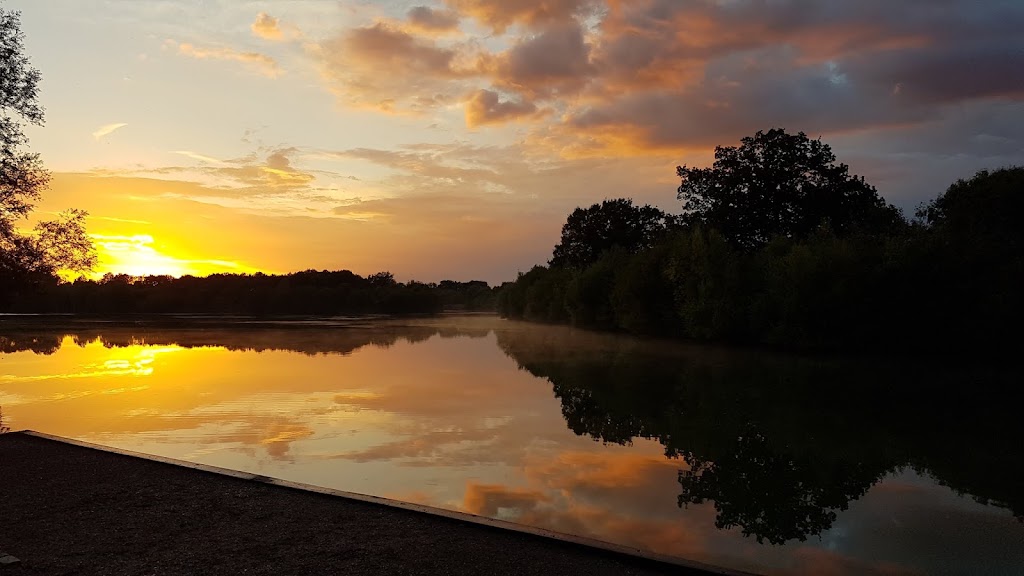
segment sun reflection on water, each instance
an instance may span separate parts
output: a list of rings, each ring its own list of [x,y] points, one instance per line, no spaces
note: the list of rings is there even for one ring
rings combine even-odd
[[[677,507],[679,471],[690,468],[685,459],[665,458],[666,447],[654,439],[630,436],[625,446],[574,433],[566,409],[599,428],[610,423],[602,412],[586,412],[591,397],[581,394],[570,407],[553,394],[553,380],[537,377],[507,354],[493,330],[399,330],[385,326],[375,329],[257,330],[216,331],[203,329],[159,330],[112,329],[59,337],[52,344],[42,335],[31,338],[33,350],[0,355],[0,398],[6,424],[113,446],[355,492],[406,500],[578,534],[744,570],[795,573],[873,574],[904,573],[903,557],[877,562],[872,552],[885,544],[877,535],[893,533],[892,518],[910,526],[938,522],[899,503],[909,498],[928,503],[928,514],[947,514],[946,523],[974,523],[979,534],[987,534],[988,558],[998,557],[997,538],[1022,534],[1012,521],[911,472],[899,472],[858,500],[823,539],[765,548],[733,529],[718,530],[714,502]],[[585,363],[600,354],[589,349],[586,334],[566,341],[580,348],[536,343],[537,358],[578,358],[554,368],[580,368],[588,381],[596,377]],[[966,539],[945,544],[973,559],[981,544]]]

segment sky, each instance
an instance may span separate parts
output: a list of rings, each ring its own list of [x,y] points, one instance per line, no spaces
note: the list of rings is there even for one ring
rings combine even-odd
[[[162,274],[349,269],[362,275],[389,270],[397,279],[506,281],[548,259],[569,211],[610,198],[626,197],[678,213],[676,165],[708,166],[716,145],[736,145],[742,137],[777,126],[824,140],[839,159],[907,213],[978,170],[1024,163],[1024,1],[1006,0],[437,0],[365,2],[321,0],[0,0],[0,7],[21,11],[26,53],[43,75],[40,97],[47,124],[26,131],[55,178],[36,212],[41,218],[71,207],[84,209],[101,259],[96,273]]]

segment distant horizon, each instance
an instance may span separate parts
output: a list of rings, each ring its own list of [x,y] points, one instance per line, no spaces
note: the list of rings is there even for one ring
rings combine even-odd
[[[135,278],[158,277],[170,277],[178,279],[188,276],[199,278],[206,278],[210,276],[221,274],[251,275],[262,274],[269,276],[286,276],[310,271],[317,272],[351,272],[364,278],[379,272],[392,272],[385,268],[374,272],[364,273],[345,268],[334,269],[316,268],[306,268],[282,272],[271,272],[259,270],[242,272],[230,271],[223,271],[195,274],[190,273],[174,274],[134,274],[127,272],[120,272],[108,271],[101,273],[95,272],[80,276],[90,280],[98,281],[108,274],[115,276],[123,275]],[[443,278],[436,280],[427,280],[419,278],[404,278],[394,273],[396,283],[418,282],[428,284],[438,284],[445,281],[452,281],[461,283],[478,282],[485,282],[491,287],[499,286],[504,283],[514,281],[515,277],[497,282],[491,282],[483,279],[475,278],[464,279],[458,278]],[[74,277],[65,277],[64,281],[74,281]]]
[[[34,214],[41,219],[68,208],[88,210],[87,229],[98,249],[98,272],[183,275],[349,269],[362,275],[387,270],[402,280],[482,279],[493,286],[548,260],[566,216],[575,208],[622,196],[678,214],[676,165],[709,166],[716,145],[733,146],[743,137],[775,126],[825,140],[842,162],[908,215],[962,177],[1024,162],[1024,66],[1024,5],[953,0],[923,20],[918,7],[880,1],[752,2],[565,0],[544,3],[495,0],[406,0],[386,4],[300,0],[279,4],[257,1],[82,4],[76,0],[2,0],[0,7],[20,12],[25,54],[42,75],[39,100],[46,110],[45,127],[27,126],[28,151],[39,153],[54,179]]]

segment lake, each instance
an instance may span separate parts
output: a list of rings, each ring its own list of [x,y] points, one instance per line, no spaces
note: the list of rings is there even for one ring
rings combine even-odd
[[[1024,461],[1019,413],[1021,394],[1016,373],[947,358],[897,362],[863,358],[813,358],[648,340],[468,315],[412,319],[335,318],[282,321],[172,317],[99,322],[67,317],[0,316],[0,401],[4,427],[35,430],[120,448],[503,519],[737,569],[774,574],[1024,574]]]

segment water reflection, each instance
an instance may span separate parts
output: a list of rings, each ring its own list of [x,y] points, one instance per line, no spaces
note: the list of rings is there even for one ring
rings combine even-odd
[[[1002,508],[1022,517],[1022,466],[1012,402],[989,402],[987,396],[1015,383],[1003,374],[912,364],[807,359],[694,347],[468,317],[396,321],[345,319],[283,323],[196,319],[114,323],[0,321],[0,400],[15,428],[28,427],[136,450],[492,516],[752,571],[811,574],[1017,572],[1024,564],[1024,529]],[[960,499],[939,482],[971,497]]]
[[[563,415],[572,431],[606,442],[625,444],[642,437],[659,441],[669,458],[681,458],[688,466],[679,472],[679,506],[714,502],[717,528],[737,527],[760,542],[779,544],[820,534],[834,525],[837,515],[884,477],[909,467],[981,502],[1009,509],[1024,522],[1024,460],[1016,442],[1024,428],[1015,412],[1020,393],[1015,379],[1008,373],[953,364],[923,368],[921,363],[868,362],[781,357],[755,352],[665,345],[593,334],[549,332],[546,338],[505,331],[498,334],[498,345],[532,375],[549,379],[561,403]]]

